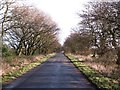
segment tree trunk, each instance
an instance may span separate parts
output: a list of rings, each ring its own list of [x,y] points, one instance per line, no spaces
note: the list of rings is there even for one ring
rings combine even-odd
[[[21,48],[18,55],[19,57],[21,55],[23,50],[21,49],[23,48]]]
[[[116,63],[120,66],[120,46],[117,50],[117,58],[118,56],[117,61]]]

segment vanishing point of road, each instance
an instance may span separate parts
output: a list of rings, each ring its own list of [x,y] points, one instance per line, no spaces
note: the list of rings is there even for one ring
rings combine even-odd
[[[47,61],[33,69],[20,77],[4,87],[3,90],[32,90],[30,89],[37,90],[42,90],[46,89],[51,90],[57,89],[61,90],[65,89],[64,90],[70,89],[75,90],[96,90],[94,85],[91,84],[80,71],[76,68],[64,54],[60,53],[58,53],[53,57],[51,58]]]

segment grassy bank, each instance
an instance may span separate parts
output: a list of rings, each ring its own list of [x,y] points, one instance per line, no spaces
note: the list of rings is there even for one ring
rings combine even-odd
[[[39,56],[42,58],[38,58],[34,61],[33,59],[33,62],[29,62],[29,63],[22,65],[24,66],[19,65],[15,64],[17,65],[14,65],[14,68],[18,68],[16,67],[19,66],[19,69],[12,70],[2,75],[2,84],[6,84],[10,82],[20,76],[28,71],[33,68],[36,67],[36,66],[41,64],[47,60],[51,57],[55,55],[54,54],[50,54],[46,56],[41,56],[43,57]],[[20,68],[20,66],[21,66],[21,67]]]
[[[73,55],[67,55],[68,57],[79,70],[83,72],[83,74],[85,74],[89,80],[93,83],[99,88],[102,90],[102,89],[109,90],[120,90],[120,87],[117,80],[104,76],[94,69],[87,65],[86,65],[82,59],[80,61],[77,57],[76,59]]]

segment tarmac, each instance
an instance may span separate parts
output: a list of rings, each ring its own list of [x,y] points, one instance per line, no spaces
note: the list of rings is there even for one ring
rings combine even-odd
[[[58,53],[53,57],[48,60],[42,64],[37,66],[37,67],[31,70],[18,78],[9,84],[4,87],[3,86],[3,90],[34,90],[96,90],[95,86],[85,78],[85,77],[71,62],[64,54],[60,53]]]

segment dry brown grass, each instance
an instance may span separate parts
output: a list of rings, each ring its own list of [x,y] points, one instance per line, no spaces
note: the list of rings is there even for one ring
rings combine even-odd
[[[2,75],[4,75],[9,72],[11,71],[15,71],[20,69],[22,67],[26,65],[31,63],[32,62],[39,60],[44,56],[42,55],[38,55],[36,56],[25,56],[21,57],[7,58],[3,58],[2,61]]]
[[[81,61],[82,60],[84,64],[85,64],[96,70],[105,76],[107,76],[115,79],[120,80],[120,67],[118,67],[118,65],[116,63],[116,59],[117,59],[116,55],[111,52],[109,52],[107,53],[101,57],[94,58],[88,55],[89,56],[79,55],[74,56],[79,59]]]

